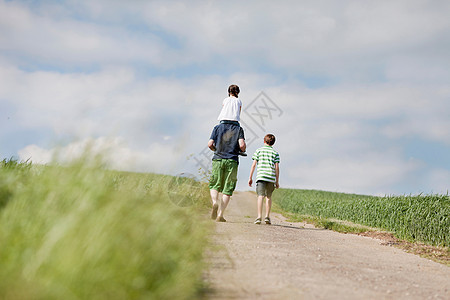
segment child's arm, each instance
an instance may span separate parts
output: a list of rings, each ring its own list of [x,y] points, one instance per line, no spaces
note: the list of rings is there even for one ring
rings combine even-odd
[[[213,151],[214,151],[216,150],[214,142],[214,140],[210,139],[208,143],[208,147]]]
[[[276,180],[275,187],[278,188],[279,188],[279,171],[280,173],[279,167],[279,163],[275,163],[275,170]]]
[[[252,179],[254,171],[256,167],[257,161],[255,160],[253,160],[253,163],[251,167],[250,173],[250,177],[248,183],[251,188],[253,181]]]
[[[247,151],[246,150],[246,144],[244,139],[239,139],[238,141],[240,150],[243,152]]]

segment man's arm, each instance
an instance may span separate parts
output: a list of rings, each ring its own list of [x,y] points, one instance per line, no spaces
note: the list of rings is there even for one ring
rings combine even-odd
[[[275,170],[276,180],[275,187],[278,188],[279,188],[279,163],[275,163]]]
[[[208,143],[208,147],[213,151],[217,150],[216,149],[214,140],[210,139]]]
[[[257,164],[257,161],[255,160],[253,160],[253,163],[251,167],[250,173],[250,177],[248,183],[251,188],[252,185],[253,180],[252,179],[255,168]]]

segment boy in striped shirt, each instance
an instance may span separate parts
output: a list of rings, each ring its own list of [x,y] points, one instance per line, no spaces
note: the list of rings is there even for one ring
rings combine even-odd
[[[266,215],[264,220],[266,224],[271,224],[270,215],[269,217],[272,204],[272,193],[275,188],[279,188],[279,164],[280,160],[279,153],[272,148],[275,142],[275,136],[271,134],[267,134],[264,138],[264,146],[256,150],[256,151],[252,157],[253,161],[250,172],[249,185],[251,188],[253,181],[253,174],[256,167],[257,167],[257,171],[256,182],[257,182],[256,191],[258,195],[257,203],[258,209],[258,216],[254,223],[257,224],[261,224],[263,200],[266,198]]]

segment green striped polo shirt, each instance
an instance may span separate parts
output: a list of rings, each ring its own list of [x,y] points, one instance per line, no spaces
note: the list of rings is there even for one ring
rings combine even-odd
[[[276,183],[275,163],[279,163],[280,161],[279,153],[274,150],[271,146],[266,145],[256,150],[256,151],[252,157],[252,159],[257,161],[257,172],[256,181],[261,180]]]

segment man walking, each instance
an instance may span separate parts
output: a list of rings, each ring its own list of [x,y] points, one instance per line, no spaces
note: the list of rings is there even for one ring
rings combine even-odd
[[[247,151],[243,129],[236,122],[228,121],[222,121],[219,125],[215,126],[213,130],[207,146],[215,153],[212,160],[212,173],[209,185],[212,202],[212,207],[211,218],[219,222],[226,222],[223,216],[225,210],[235,189],[237,181],[237,174],[239,159],[239,153]],[[219,203],[218,197],[220,192],[224,195]]]

